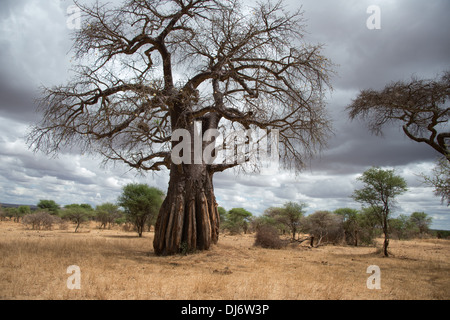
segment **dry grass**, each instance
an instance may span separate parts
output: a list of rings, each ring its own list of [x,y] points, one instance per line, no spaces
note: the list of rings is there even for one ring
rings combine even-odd
[[[0,299],[190,299],[244,299],[275,300],[326,299],[450,299],[450,240],[391,241],[392,257],[384,258],[373,248],[362,247],[328,246],[311,249],[305,246],[292,246],[279,250],[253,248],[254,235],[232,236],[222,235],[218,245],[208,251],[186,256],[158,257],[153,254],[152,244],[153,233],[144,233],[144,238],[138,238],[135,233],[116,230],[97,230],[93,224],[76,234],[71,230],[31,231],[14,222],[2,221],[0,225]],[[369,290],[366,286],[367,275],[366,270],[369,265],[378,265],[381,270],[381,290]],[[78,265],[81,269],[81,290],[69,290],[66,285],[69,275],[66,270],[69,265]]]

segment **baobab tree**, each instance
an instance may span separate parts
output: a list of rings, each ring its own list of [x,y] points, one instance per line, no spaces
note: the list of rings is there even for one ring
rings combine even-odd
[[[170,172],[169,187],[157,219],[153,247],[157,255],[177,254],[181,249],[189,251],[207,249],[219,238],[219,216],[213,188],[213,174],[242,165],[241,161],[217,161],[213,163],[195,158],[195,152],[181,151],[184,162],[173,161],[172,151],[181,144],[198,145],[200,135],[200,151],[219,141],[216,136],[208,136],[208,130],[276,130],[279,134],[278,152],[282,166],[296,170],[303,168],[306,159],[313,155],[325,145],[330,130],[328,117],[325,110],[324,95],[328,87],[333,64],[321,54],[321,45],[309,45],[304,38],[304,24],[302,11],[291,12],[280,2],[274,3],[270,1],[250,7],[239,0],[127,0],[119,8],[97,3],[91,6],[79,5],[83,14],[82,27],[74,33],[74,58],[81,63],[74,68],[75,74],[68,84],[43,90],[40,106],[44,119],[30,132],[29,143],[34,149],[56,154],[62,147],[75,146],[83,151],[100,153],[106,161],[121,161],[138,170],[157,171],[167,168]],[[189,141],[180,141],[179,131],[190,134]]]

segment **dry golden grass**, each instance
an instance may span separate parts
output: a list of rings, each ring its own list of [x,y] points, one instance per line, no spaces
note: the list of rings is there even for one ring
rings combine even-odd
[[[273,250],[253,247],[254,235],[231,236],[222,234],[218,244],[208,251],[185,256],[160,257],[154,256],[152,247],[153,233],[144,233],[144,238],[138,238],[135,233],[118,230],[98,230],[93,223],[78,233],[68,230],[38,231],[26,230],[22,225],[7,221],[0,221],[0,299],[180,299],[184,300],[233,299],[283,300],[318,299],[450,299],[450,240],[435,240],[391,241],[392,257],[384,258],[374,248],[364,247],[327,246],[311,249],[306,246],[292,245],[285,249]],[[366,286],[367,275],[366,270],[369,265],[378,265],[381,270],[381,290],[369,290]],[[69,265],[78,265],[81,269],[81,290],[69,290],[66,285],[69,275],[66,271]]]

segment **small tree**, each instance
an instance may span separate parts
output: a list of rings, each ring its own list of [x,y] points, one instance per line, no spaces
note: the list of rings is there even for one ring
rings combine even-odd
[[[284,245],[283,241],[280,239],[277,228],[273,226],[268,224],[264,224],[259,227],[256,232],[255,241],[254,246],[258,246],[263,248],[278,249],[282,248]]]
[[[43,210],[47,210],[50,214],[57,215],[59,211],[60,208],[58,204],[53,200],[40,200],[37,205],[37,207]]]
[[[305,218],[305,229],[312,237],[317,238],[316,246],[318,246],[323,242],[321,241],[328,242],[337,243],[342,239],[343,235],[342,216],[333,213],[328,211],[317,211]]]
[[[234,208],[230,210],[226,216],[225,228],[229,230],[231,233],[238,234],[242,232],[247,233],[249,223],[252,216],[252,214],[248,211],[242,208]]]
[[[5,213],[5,216],[10,219],[9,220],[13,219],[16,220],[16,216],[18,215],[18,208],[10,207],[4,209]]]
[[[342,225],[344,229],[345,239],[348,244],[353,244],[354,246],[358,246],[358,242],[359,236],[358,234],[361,228],[358,217],[358,210],[350,208],[339,208],[334,211],[335,214],[342,217]]]
[[[138,233],[139,237],[142,237],[142,232],[147,221],[155,218],[158,213],[164,198],[164,193],[159,189],[143,184],[128,184],[123,189],[122,194],[118,199],[118,204],[123,208],[128,220],[133,223]]]
[[[417,227],[412,223],[410,217],[405,215],[400,215],[400,216],[394,219],[390,219],[389,222],[390,229],[391,235],[396,235],[399,240],[408,239],[412,237],[416,232],[416,230],[418,231]]]
[[[18,207],[18,213],[17,220],[15,221],[19,222],[20,218],[25,216],[29,214],[31,214],[31,208],[29,206],[23,205]]]
[[[82,204],[72,204],[70,205],[66,205],[64,210],[62,214],[63,217],[68,219],[75,223],[76,227],[74,232],[77,232],[79,227],[80,227],[81,223],[87,221],[93,214],[93,210],[91,206],[90,205]]]
[[[290,230],[292,235],[292,239],[295,240],[295,235],[299,230],[301,223],[303,217],[305,212],[304,210],[307,205],[304,203],[286,202],[283,207],[273,207],[269,208],[265,211],[265,215],[271,218],[275,225],[284,232],[286,230]]]
[[[107,225],[109,225],[109,229],[116,219],[120,218],[122,214],[121,213],[119,209],[119,206],[108,202],[97,206],[95,212],[96,210],[96,215],[97,219],[100,223],[100,228],[106,228]]]
[[[258,225],[271,225],[275,227],[284,235],[288,229],[287,222],[283,216],[283,213],[282,213],[284,209],[281,207],[270,207],[265,210],[264,214],[255,221]]]
[[[290,230],[292,234],[292,239],[295,240],[295,236],[300,227],[301,221],[303,217],[305,212],[304,209],[307,205],[303,203],[288,202],[286,203],[285,203],[282,212],[281,210],[281,214],[284,219],[286,224]]]
[[[364,187],[361,189],[355,190],[352,196],[356,201],[369,205],[377,217],[383,229],[384,237],[383,251],[385,256],[388,256],[389,234],[389,229],[388,220],[395,203],[395,197],[402,194],[407,191],[407,186],[406,182],[402,177],[395,175],[394,170],[383,170],[377,167],[373,167],[363,173],[362,176],[356,179],[364,183]]]
[[[428,216],[425,212],[413,212],[410,217],[410,220],[413,225],[418,228],[419,234],[423,234],[427,232],[428,232],[430,226],[432,221],[432,218]]]
[[[360,227],[360,231],[358,232],[359,240],[361,244],[370,245],[375,245],[374,238],[381,236],[382,232],[382,227],[378,217],[375,211],[370,207],[366,207],[368,208],[363,208],[357,216],[357,222]]]

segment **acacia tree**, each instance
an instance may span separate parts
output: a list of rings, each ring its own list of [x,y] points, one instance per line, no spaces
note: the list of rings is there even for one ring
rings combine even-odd
[[[122,214],[123,213],[119,210],[119,206],[112,203],[107,202],[100,205],[96,206],[96,217],[97,219],[100,223],[100,228],[106,228],[109,223],[109,228],[111,228],[111,226],[117,218],[118,219]]]
[[[252,217],[252,213],[248,211],[243,208],[231,208],[226,215],[225,228],[229,230],[232,233],[241,233],[241,231],[244,231],[245,235],[247,233],[250,220]]]
[[[377,135],[381,134],[385,125],[400,123],[406,136],[417,142],[425,143],[444,156],[450,161],[449,145],[450,141],[450,132],[448,124],[450,116],[450,108],[448,102],[450,98],[450,71],[446,71],[440,78],[428,80],[414,78],[408,82],[398,81],[390,84],[380,91],[372,90],[362,90],[358,96],[347,108],[350,119],[360,118],[367,121],[370,130]]]
[[[441,202],[443,205],[446,201],[448,206],[450,206],[450,161],[448,161],[444,158],[441,158],[437,163],[433,169],[433,172],[431,176],[428,176],[424,174],[420,174],[426,184],[434,188],[434,194],[441,197]]]
[[[62,214],[63,217],[68,219],[76,223],[75,231],[76,233],[82,223],[86,221],[93,216],[93,211],[92,207],[88,204],[69,204],[71,205],[66,205],[64,210]]]
[[[415,226],[416,226],[420,234],[426,233],[429,229],[430,226],[432,222],[432,217],[430,217],[424,212],[413,212],[410,217],[410,222]]]
[[[263,217],[266,221],[265,222],[273,225],[282,230],[284,234],[286,229],[289,229],[292,234],[292,240],[295,240],[295,235],[300,230],[301,224],[305,211],[307,204],[303,203],[287,202],[281,207],[271,207],[265,210]]]
[[[361,177],[356,179],[364,183],[364,186],[360,189],[355,190],[352,197],[357,201],[368,205],[376,216],[383,229],[384,237],[383,251],[385,256],[388,257],[389,233],[389,227],[388,223],[391,212],[395,203],[395,197],[402,194],[407,191],[407,185],[405,180],[401,176],[395,175],[394,170],[384,170],[376,167],[372,167],[363,173]]]
[[[347,243],[351,243],[355,246],[358,246],[358,232],[361,227],[358,218],[359,214],[358,210],[350,208],[337,208],[333,213],[337,215],[342,217],[342,225],[344,229],[344,232]]]
[[[145,184],[129,184],[125,186],[124,185],[122,194],[118,197],[118,204],[124,208],[128,220],[132,221],[138,233],[139,237],[141,237],[146,223],[150,223],[157,214],[160,208],[164,198],[164,193],[157,188],[149,186]]]
[[[170,152],[182,142],[171,136],[177,129],[190,132],[191,144],[195,145],[194,123],[201,123],[201,137],[210,129],[252,129],[279,130],[278,152],[284,166],[298,170],[303,167],[306,157],[311,156],[325,144],[329,131],[329,120],[325,112],[324,93],[328,86],[332,65],[321,53],[321,46],[306,43],[303,38],[304,24],[301,11],[291,12],[280,2],[273,3],[269,1],[248,8],[242,0],[161,0],[147,1],[127,0],[119,8],[97,3],[90,7],[79,5],[83,13],[83,26],[75,33],[74,44],[75,58],[80,61],[72,81],[65,85],[44,89],[40,107],[43,112],[43,119],[29,135],[29,142],[35,149],[50,153],[57,152],[63,147],[76,146],[84,152],[97,152],[103,155],[106,161],[121,161],[138,170],[157,171],[166,168],[170,170],[170,179],[166,198],[160,210],[155,229],[154,248],[156,255],[178,254],[181,243],[190,251],[207,249],[219,239],[219,216],[213,189],[213,174],[242,164],[238,161],[209,163],[174,163]],[[214,136],[200,141],[200,151],[204,151],[208,142],[215,143]],[[194,160],[194,155],[187,152],[183,156]]]
[[[60,206],[53,200],[40,200],[37,205],[38,208],[43,210],[47,210],[51,213],[49,214],[57,215],[60,208]]]
[[[286,202],[281,213],[282,219],[284,220],[286,225],[288,226],[292,233],[292,239],[295,240],[295,236],[297,232],[300,227],[300,224],[305,212],[306,204],[304,203]]]

